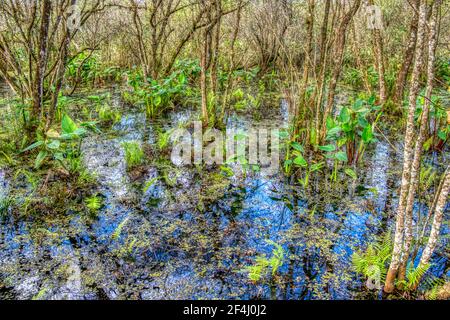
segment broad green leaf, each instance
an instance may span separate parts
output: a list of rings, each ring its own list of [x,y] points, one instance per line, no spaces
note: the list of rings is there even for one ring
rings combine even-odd
[[[328,137],[332,137],[338,135],[342,130],[342,128],[338,126],[337,126],[333,128],[328,131],[327,134]]]
[[[447,133],[445,131],[441,130],[439,130],[438,135],[439,138],[444,141],[447,139]]]
[[[331,145],[320,146],[319,149],[326,152],[332,152],[336,150],[336,147],[335,146],[330,144]]]
[[[348,108],[347,107],[343,107],[340,113],[339,119],[341,123],[345,123],[349,122],[351,118],[350,116],[350,112]]]
[[[65,134],[70,134],[75,132],[78,128],[78,127],[75,123],[69,116],[65,115],[64,116],[62,120],[62,132]]]
[[[306,161],[302,155],[297,156],[294,160],[294,164],[295,164],[302,167],[307,167],[308,165],[307,161]]]
[[[40,168],[43,162],[48,155],[48,152],[46,150],[42,150],[38,155],[35,161],[35,168],[38,169]]]
[[[53,140],[46,146],[50,149],[55,150],[59,148],[61,143],[59,143],[61,142],[57,140]]]
[[[329,130],[335,127],[336,125],[333,119],[334,118],[328,117],[326,121],[326,126],[328,131]]]
[[[360,110],[364,105],[364,101],[360,99],[358,99],[354,102],[353,107],[353,109],[359,112],[360,112]]]
[[[302,145],[301,145],[297,142],[292,142],[291,144],[292,148],[300,152],[304,152],[304,149]]]
[[[62,162],[64,161],[64,157],[63,153],[57,152],[59,153],[55,153],[54,156],[54,158],[59,161]]]
[[[280,131],[278,134],[278,135],[280,139],[284,139],[289,138],[289,133],[286,131]]]
[[[153,103],[154,101],[154,105],[157,107],[160,106],[162,102],[162,98],[161,95],[159,95],[155,97]]]
[[[371,125],[367,125],[364,129],[362,135],[362,140],[366,143],[368,143],[372,141],[373,137],[373,132],[372,127]]]
[[[342,124],[342,131],[344,131],[346,133],[352,132],[354,129],[353,125],[354,124],[346,122],[348,123],[346,123]]]
[[[341,152],[336,153],[335,156],[336,159],[343,162],[348,162],[348,158],[346,153],[341,151]]]

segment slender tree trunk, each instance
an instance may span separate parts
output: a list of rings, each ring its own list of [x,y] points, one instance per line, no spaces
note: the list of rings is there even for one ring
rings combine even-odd
[[[225,90],[223,97],[222,108],[221,110],[220,121],[223,121],[225,117],[225,114],[229,97],[229,93],[233,86],[233,74],[235,70],[236,62],[236,43],[238,36],[240,28],[242,15],[243,4],[243,0],[239,0],[238,4],[238,8],[236,12],[236,16],[235,25],[232,38],[231,45],[231,49],[230,66],[228,72],[227,80]]]
[[[395,85],[395,89],[393,97],[393,102],[397,105],[401,105],[403,98],[405,87],[407,77],[414,58],[414,52],[416,47],[418,26],[418,20],[419,18],[418,11],[420,0],[413,0],[412,3],[414,7],[413,10],[413,16],[411,20],[409,35],[409,39],[404,54],[402,61],[401,68],[397,76]]]
[[[443,185],[440,193],[436,194],[436,206],[434,214],[434,218],[430,235],[426,246],[422,254],[421,260],[419,266],[423,267],[429,264],[431,258],[436,247],[440,232],[445,209],[450,189],[450,166],[448,166],[444,175],[443,180]],[[415,287],[419,284],[418,280]]]
[[[342,61],[343,59],[346,41],[346,32],[349,24],[351,20],[354,16],[358,10],[361,4],[361,0],[355,0],[351,8],[344,16],[337,31],[337,35],[334,58],[333,59],[334,68],[330,82],[327,102],[322,123],[322,131],[321,135],[323,140],[325,136],[326,120],[331,111],[333,107],[337,84],[342,70]]]
[[[385,77],[384,53],[383,48],[383,41],[380,29],[373,29],[374,52],[379,81],[379,96],[381,106],[386,102],[387,96],[387,91]],[[371,0],[369,2],[372,6],[375,2]]]
[[[415,59],[414,68],[412,76],[409,100],[409,110],[405,138],[404,149],[403,170],[401,188],[396,217],[396,223],[394,245],[391,261],[385,284],[384,291],[388,293],[393,292],[397,275],[401,260],[401,256],[403,252],[405,211],[408,193],[409,191],[411,174],[410,173],[413,155],[414,139],[414,117],[416,109],[416,102],[419,90],[419,77],[423,62],[423,45],[425,33],[426,15],[427,6],[425,1],[420,4],[417,44],[415,52]]]
[[[217,17],[218,15],[217,21],[214,28],[214,49],[212,50],[211,71],[211,89],[215,96],[218,88],[218,68],[220,48],[220,40],[222,20],[222,5],[221,0],[215,0],[215,10]]]
[[[210,35],[208,31],[209,30],[205,30],[203,34],[203,42],[201,56],[201,74],[200,78],[201,96],[201,100],[202,116],[203,124],[205,127],[209,124],[208,101],[207,75],[208,69],[208,65],[209,43]]]
[[[320,49],[319,64],[316,68],[319,79],[315,92],[314,102],[316,107],[315,114],[315,125],[316,137],[319,137],[320,125],[320,111],[322,106],[323,94],[325,79],[326,66],[328,50],[328,30],[330,11],[331,5],[331,1],[326,1],[325,5],[324,14],[323,20],[321,28]],[[319,143],[316,140],[315,143]]]
[[[313,0],[308,0],[308,10],[309,14],[306,21],[307,29],[307,38],[306,57],[303,69],[303,73],[301,91],[300,98],[302,107],[306,109],[306,92],[308,85],[310,69],[312,65],[312,49],[314,25],[315,1]]]
[[[428,56],[427,84],[426,89],[425,100],[421,119],[419,135],[416,141],[414,152],[414,157],[411,170],[411,174],[410,185],[407,200],[405,215],[405,240],[401,264],[400,266],[398,279],[401,281],[405,279],[406,273],[406,269],[408,261],[410,249],[413,237],[413,209],[415,197],[419,182],[421,158],[422,153],[427,131],[431,97],[433,89],[435,64],[435,56],[437,44],[437,23],[439,12],[439,4],[437,1],[433,9],[435,11],[432,17],[429,27],[430,32],[429,37]]]
[[[40,28],[39,41],[39,53],[38,62],[36,67],[34,92],[33,97],[33,104],[31,120],[31,128],[30,133],[33,134],[36,132],[38,125],[37,121],[40,113],[42,118],[44,110],[43,109],[44,85],[44,81],[48,56],[48,41],[50,18],[52,5],[50,0],[44,0],[42,3],[42,15]]]

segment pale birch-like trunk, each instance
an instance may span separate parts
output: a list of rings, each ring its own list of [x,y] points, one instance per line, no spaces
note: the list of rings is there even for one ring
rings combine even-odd
[[[428,61],[427,78],[427,82],[425,98],[421,119],[419,135],[416,141],[414,152],[414,157],[411,170],[411,177],[405,213],[405,236],[403,252],[398,278],[400,281],[405,279],[406,275],[406,269],[413,237],[413,209],[415,197],[419,182],[421,158],[424,143],[426,138],[429,115],[431,97],[433,89],[435,64],[435,56],[437,44],[437,21],[439,13],[439,0],[433,8],[434,12],[429,26]]]
[[[425,0],[420,4],[419,15],[419,20],[417,40],[417,44],[415,52],[415,61],[412,75],[409,99],[409,108],[405,138],[404,147],[403,170],[400,194],[396,217],[396,222],[393,253],[388,273],[387,273],[384,291],[388,293],[392,293],[395,287],[395,282],[400,264],[403,251],[404,237],[404,225],[406,204],[408,195],[411,175],[410,171],[413,159],[413,152],[415,133],[414,117],[416,109],[416,102],[419,90],[419,77],[423,62],[423,47],[426,25],[426,17],[427,5]]]
[[[442,188],[438,194],[436,194],[436,206],[434,214],[434,218],[429,238],[426,246],[422,254],[421,260],[419,266],[420,267],[424,267],[430,263],[430,260],[437,245],[438,240],[442,224],[444,213],[446,207],[450,189],[450,166],[448,166],[444,175]],[[415,286],[417,287],[419,282],[418,280]]]
[[[418,25],[418,17],[419,19],[418,10],[420,0],[412,0],[413,12],[413,16],[411,20],[410,28],[409,33],[409,37],[405,52],[404,53],[401,68],[397,76],[396,80],[394,93],[393,97],[393,101],[397,104],[401,105],[403,98],[405,87],[406,80],[412,63],[416,46]]]
[[[382,106],[386,102],[387,96],[387,90],[385,76],[384,54],[383,51],[383,41],[380,29],[373,29],[373,36],[374,46],[373,44],[375,58],[379,81],[379,95],[380,103]],[[371,0],[369,2],[372,6],[375,2]]]

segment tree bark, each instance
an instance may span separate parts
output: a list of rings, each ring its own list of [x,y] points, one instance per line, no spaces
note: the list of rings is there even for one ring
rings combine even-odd
[[[374,52],[376,64],[379,80],[379,95],[380,103],[382,106],[386,102],[387,96],[387,92],[385,76],[384,54],[383,45],[383,41],[380,29],[373,29]],[[375,2],[371,0],[369,2],[372,6]]]
[[[404,280],[406,276],[406,269],[408,261],[410,249],[413,237],[413,209],[415,197],[419,182],[421,158],[424,143],[426,138],[429,115],[431,97],[433,89],[436,54],[437,40],[437,21],[439,13],[439,3],[436,2],[433,9],[434,11],[429,27],[430,32],[429,37],[428,54],[427,84],[424,104],[421,118],[419,135],[416,141],[414,152],[414,157],[411,170],[411,175],[410,184],[405,212],[405,239],[403,253],[398,277],[399,281]]]
[[[434,218],[430,235],[426,246],[422,254],[421,260],[419,266],[423,267],[429,264],[430,260],[435,249],[436,248],[442,224],[445,208],[446,207],[450,189],[450,166],[448,166],[444,175],[443,180],[443,185],[440,193],[436,194],[436,206],[434,214]],[[417,287],[419,280],[416,284],[416,288]]]
[[[414,117],[416,109],[416,102],[419,90],[419,77],[423,62],[423,45],[426,26],[426,14],[427,6],[425,0],[420,4],[417,43],[415,54],[415,59],[414,68],[412,76],[410,93],[409,98],[409,108],[406,132],[405,137],[402,181],[396,217],[396,223],[394,241],[394,246],[390,266],[386,278],[384,290],[387,293],[392,293],[395,287],[395,282],[403,253],[405,220],[405,215],[406,203],[410,185],[410,181],[411,175],[410,171],[412,162],[415,132],[414,123]]]
[[[394,95],[393,96],[393,102],[397,105],[401,105],[403,98],[405,87],[407,77],[414,57],[414,53],[416,46],[417,39],[418,21],[419,18],[418,11],[420,0],[413,0],[412,5],[414,6],[413,11],[413,16],[411,20],[410,28],[409,33],[409,39],[403,57],[401,67],[396,79]]]
[[[42,3],[41,23],[40,27],[39,40],[39,54],[38,61],[35,72],[34,83],[33,103],[31,119],[31,128],[30,133],[34,133],[38,126],[37,122],[40,114],[42,119],[43,107],[44,85],[44,80],[46,71],[46,67],[48,62],[48,42],[50,19],[52,5],[50,0],[44,0]]]
[[[361,0],[355,0],[350,10],[344,15],[337,31],[337,37],[336,42],[335,53],[333,59],[334,68],[332,74],[331,80],[330,80],[328,97],[322,123],[322,131],[321,135],[323,141],[326,133],[326,120],[328,116],[332,110],[334,104],[334,100],[335,96],[337,83],[339,79],[342,69],[342,63],[346,41],[346,34],[347,28],[351,20],[354,16],[358,10],[361,4]]]

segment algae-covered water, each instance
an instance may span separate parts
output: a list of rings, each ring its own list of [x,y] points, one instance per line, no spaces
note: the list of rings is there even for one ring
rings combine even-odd
[[[2,215],[0,229],[0,299],[335,299],[366,298],[371,295],[365,288],[365,280],[358,277],[352,267],[352,255],[392,227],[400,175],[401,143],[392,143],[381,138],[366,153],[363,165],[357,168],[358,179],[339,179],[338,184],[330,181],[329,172],[317,173],[312,177],[308,188],[301,188],[281,172],[270,177],[259,171],[247,170],[240,165],[232,165],[233,174],[226,174],[216,167],[174,167],[166,156],[154,151],[158,133],[183,126],[198,118],[198,112],[188,109],[173,109],[165,119],[152,121],[139,111],[130,111],[117,94],[113,93],[112,105],[123,113],[120,121],[101,133],[88,135],[81,144],[84,168],[95,177],[94,187],[79,192],[74,201],[47,204],[51,206],[60,206],[58,215],[18,215],[13,213]],[[227,127],[245,128],[254,125],[275,128],[287,127],[288,112],[286,102],[257,114],[234,113],[228,120]],[[258,256],[271,257],[278,244],[282,249],[282,264],[276,274],[264,276],[260,281],[251,281],[246,268],[254,264]],[[0,171],[0,198],[6,199],[15,195],[17,190],[32,190],[26,178],[3,167]],[[145,148],[150,149],[148,164],[132,171],[127,170],[122,142],[137,141]],[[448,273],[448,240],[443,236],[431,271],[438,277]],[[81,208],[87,194],[98,196],[102,201],[102,208],[92,213]],[[444,234],[448,234],[448,227],[444,226]],[[27,199],[13,199],[20,203]]]

